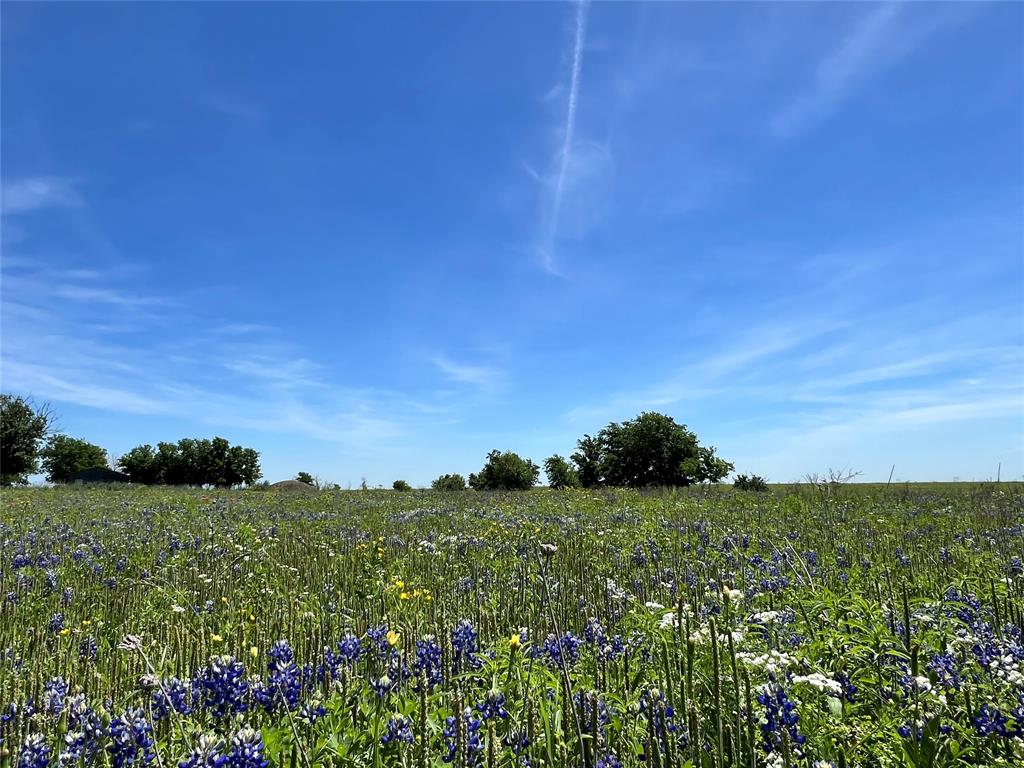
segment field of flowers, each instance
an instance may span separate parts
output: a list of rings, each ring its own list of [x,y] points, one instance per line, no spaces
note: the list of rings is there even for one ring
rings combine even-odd
[[[887,491],[876,488],[745,495],[718,488],[671,494],[536,491],[520,495],[346,492],[299,498],[258,491],[32,489],[0,494],[0,766],[154,766],[158,768],[240,768],[340,766],[580,766],[586,768],[707,766],[1024,766],[1024,493],[1019,485],[982,487]]]

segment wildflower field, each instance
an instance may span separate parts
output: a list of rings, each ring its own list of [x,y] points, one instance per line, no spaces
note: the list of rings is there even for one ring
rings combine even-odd
[[[830,495],[809,488],[750,495],[717,488],[658,494],[536,491],[517,495],[344,492],[299,498],[258,491],[212,492],[152,488],[15,490],[0,496],[0,765],[219,768],[346,766],[582,766],[586,768],[708,766],[1024,766],[1024,491],[1017,485],[911,489],[845,487]]]

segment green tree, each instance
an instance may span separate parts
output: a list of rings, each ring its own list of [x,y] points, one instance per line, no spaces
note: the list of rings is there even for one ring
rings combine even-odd
[[[41,452],[41,465],[48,481],[55,483],[67,483],[74,473],[90,468],[107,466],[107,455],[104,449],[87,441],[58,434],[50,438]]]
[[[403,492],[412,490],[412,489],[409,483],[403,480],[396,480],[393,484],[393,490]]]
[[[556,454],[545,460],[544,469],[548,479],[549,487],[554,489],[575,488],[580,487],[581,483],[578,471],[563,457]]]
[[[600,438],[585,435],[577,443],[577,450],[572,454],[571,459],[576,468],[581,487],[590,488],[598,487],[603,482],[603,448]]]
[[[296,476],[296,480],[310,485],[314,485],[314,478],[309,472],[300,471]]]
[[[588,481],[592,481],[595,467],[599,468],[601,482],[608,485],[634,487],[685,486],[700,482],[718,482],[732,471],[732,464],[716,456],[714,447],[699,446],[696,435],[667,415],[653,412],[644,412],[632,420],[621,423],[611,423],[601,430],[596,439],[597,445],[595,450],[594,439],[586,436],[580,441],[578,454],[586,464]],[[578,464],[582,481],[585,475]]]
[[[38,472],[38,462],[41,444],[49,433],[53,420],[52,412],[47,404],[36,407],[30,399],[6,394],[0,394],[0,485],[26,484],[28,475]]]
[[[440,476],[432,482],[431,486],[434,490],[441,491],[462,491],[466,489],[466,480],[461,474],[453,473]]]
[[[150,484],[232,487],[243,484],[252,486],[261,476],[258,452],[251,448],[231,445],[226,439],[217,437],[212,440],[204,439],[183,438],[176,443],[166,442],[158,443],[155,451],[150,445],[142,445],[133,449],[119,459],[119,467],[132,478],[132,482]]]
[[[129,476],[132,483],[150,485],[160,482],[159,468],[157,464],[157,454],[151,445],[140,445],[121,456],[118,462],[118,468]]]
[[[540,468],[529,459],[525,459],[510,451],[502,452],[494,450],[488,454],[486,463],[479,473],[471,474],[469,478],[469,485],[476,490],[526,490],[532,488],[538,481]]]
[[[228,488],[243,484],[249,486],[253,485],[261,478],[262,473],[259,461],[259,453],[254,449],[235,445],[230,448],[226,477]]]

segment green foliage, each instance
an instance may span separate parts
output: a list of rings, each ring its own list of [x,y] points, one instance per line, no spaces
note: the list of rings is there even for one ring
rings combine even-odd
[[[700,446],[695,435],[668,415],[645,411],[632,420],[621,423],[610,422],[596,437],[585,435],[578,443],[573,457],[581,483],[585,487],[604,485],[640,488],[686,486],[701,482],[718,482],[732,471],[732,464],[716,456],[714,447]]]
[[[48,434],[53,418],[48,405],[36,407],[30,399],[6,394],[0,394],[0,485],[26,484],[28,475],[35,473],[38,469],[40,445]]]
[[[403,480],[399,479],[394,481],[392,488],[396,491],[409,491],[413,489],[410,484]]]
[[[460,474],[455,473],[442,475],[433,481],[431,485],[432,489],[445,492],[454,491],[462,491],[466,489],[466,479]]]
[[[74,473],[90,468],[107,466],[107,455],[104,449],[87,441],[58,434],[49,439],[40,454],[42,469],[49,482],[58,483],[68,482]]]
[[[756,475],[748,476],[744,474],[740,474],[734,480],[734,487],[739,490],[745,491],[762,492],[768,492],[768,482],[763,477]]]
[[[578,488],[581,484],[579,473],[565,458],[556,454],[546,459],[544,463],[544,470],[548,480],[548,485],[553,489]]]
[[[217,437],[212,440],[184,438],[177,443],[160,442],[155,450],[149,445],[137,446],[120,458],[118,467],[131,477],[132,483],[149,484],[230,487],[243,484],[252,486],[261,476],[258,451],[240,446],[233,446],[223,438]]]
[[[308,472],[300,471],[296,476],[296,480],[310,485],[314,485],[315,483],[314,477]]]
[[[600,439],[589,435],[585,435],[577,443],[577,450],[572,454],[571,458],[576,468],[580,483],[585,488],[592,488],[600,486],[603,480],[603,447]]]
[[[510,451],[502,452],[494,450],[487,455],[487,461],[481,471],[470,475],[469,485],[476,490],[486,491],[495,490],[528,490],[538,483],[540,468],[529,459],[525,459]]]

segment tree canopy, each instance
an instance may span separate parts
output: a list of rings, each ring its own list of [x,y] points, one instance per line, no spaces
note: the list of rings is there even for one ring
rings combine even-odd
[[[107,455],[105,450],[99,446],[84,440],[70,437],[62,434],[56,434],[49,439],[40,454],[42,468],[48,481],[54,483],[67,483],[74,473],[90,468],[107,466]]]
[[[224,438],[217,437],[212,440],[185,438],[176,443],[160,442],[155,449],[149,445],[137,446],[120,458],[118,465],[135,483],[150,484],[231,487],[242,484],[253,485],[261,476],[258,452],[251,448],[233,446]]]
[[[533,487],[538,481],[540,468],[529,459],[524,459],[514,452],[493,450],[488,454],[486,463],[479,473],[472,473],[469,478],[469,485],[476,490],[527,490]]]
[[[0,393],[0,485],[26,484],[28,476],[37,472],[41,445],[51,429],[53,418],[48,405],[35,406],[31,400],[23,397]]]
[[[718,482],[733,470],[732,464],[716,456],[714,447],[699,446],[696,435],[667,415],[653,412],[645,412],[631,420],[620,423],[611,422],[595,436],[586,435],[577,442],[577,450],[572,456],[581,484],[585,487],[595,487],[600,485],[634,487],[685,486],[701,482]]]

